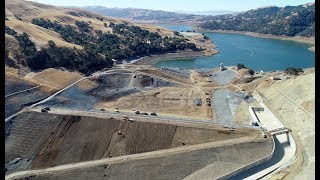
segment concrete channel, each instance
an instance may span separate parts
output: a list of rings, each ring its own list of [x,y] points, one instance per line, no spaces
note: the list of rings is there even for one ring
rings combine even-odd
[[[296,146],[295,141],[290,133],[287,134],[273,135],[274,141],[274,152],[270,156],[265,158],[266,159],[256,161],[251,164],[238,169],[222,176],[218,179],[229,179],[233,180],[242,179],[252,180],[257,179],[269,179],[272,174],[280,170],[285,168],[291,164],[295,160]],[[272,130],[285,127],[278,119],[268,108],[263,102],[259,96],[255,98],[260,100],[260,104],[263,110],[257,111],[251,114],[253,119],[258,119],[259,123],[260,124],[269,131]],[[254,108],[249,107],[253,110]]]

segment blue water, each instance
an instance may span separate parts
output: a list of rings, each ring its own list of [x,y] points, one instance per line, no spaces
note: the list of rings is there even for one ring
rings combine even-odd
[[[218,66],[222,63],[227,66],[233,66],[240,63],[257,71],[263,70],[264,71],[283,70],[288,67],[305,68],[314,67],[315,63],[315,53],[307,49],[311,46],[310,45],[291,41],[255,37],[239,34],[204,32],[210,39],[212,39],[217,48],[220,53],[209,57],[203,57],[186,59],[182,59],[161,61],[154,65],[158,67],[173,67],[189,69],[213,68]],[[170,28],[177,31],[184,31],[192,29],[190,26],[182,25],[161,25],[164,27]]]
[[[182,31],[192,30],[192,27],[187,25],[183,25],[167,24],[158,24],[156,25],[164,27],[170,29],[171,29],[175,31],[181,32]]]

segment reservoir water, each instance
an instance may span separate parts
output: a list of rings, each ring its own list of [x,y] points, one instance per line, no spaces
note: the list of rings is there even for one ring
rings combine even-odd
[[[266,71],[283,70],[288,67],[305,68],[314,67],[315,63],[315,53],[309,50],[310,45],[291,41],[255,37],[239,34],[208,32],[202,32],[210,38],[217,47],[219,53],[209,57],[190,58],[182,59],[159,61],[154,65],[158,67],[172,67],[188,69],[194,69],[211,68],[219,66],[222,63],[227,66],[233,66],[240,63],[257,71],[261,70]],[[184,31],[191,30],[192,26],[182,25],[171,25],[161,24],[161,26],[178,31]]]

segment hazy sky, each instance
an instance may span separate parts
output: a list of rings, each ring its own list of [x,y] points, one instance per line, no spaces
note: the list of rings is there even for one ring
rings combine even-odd
[[[125,8],[129,7],[138,8],[151,9],[171,11],[200,11],[221,10],[244,11],[264,6],[268,6],[272,5],[279,6],[294,5],[298,5],[305,4],[310,2],[314,2],[314,0],[31,0],[37,2],[59,6],[95,6],[116,7]]]

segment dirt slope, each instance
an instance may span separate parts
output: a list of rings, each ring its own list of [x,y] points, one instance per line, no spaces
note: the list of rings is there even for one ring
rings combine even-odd
[[[71,116],[32,112],[20,114],[12,127],[10,136],[7,137],[5,149],[6,163],[12,161],[16,158],[21,158],[21,164],[15,165],[20,167],[11,169],[8,166],[9,171],[16,171],[30,168],[35,169],[78,162],[118,156],[123,155],[133,154],[171,148],[186,145],[190,145],[249,136],[253,136],[260,137],[260,132],[249,129],[238,130],[231,133],[228,129],[216,129],[213,127],[207,128],[187,127],[178,125],[152,122],[132,122],[123,120],[106,118],[106,119],[82,116]],[[26,160],[31,166],[23,164]]]
[[[263,139],[263,141],[235,144],[224,146],[215,147],[167,155],[137,160],[131,160],[123,162],[110,163],[89,167],[70,170],[63,170],[53,173],[47,173],[31,177],[30,179],[108,179],[176,179],[182,179],[203,168],[209,165],[213,167],[210,173],[210,179],[214,179],[226,173],[267,155],[271,152],[272,146],[269,141]]]
[[[45,86],[47,90],[52,91],[56,91],[62,89],[67,86],[80,79],[84,77],[83,75],[78,72],[73,72],[65,70],[51,68],[38,72],[32,72],[27,74],[24,78],[28,80],[37,84],[41,84]]]
[[[6,67],[5,70],[5,95],[7,96],[5,99],[5,117],[8,117],[22,109],[26,104],[38,101],[43,99],[51,94],[46,90],[46,89],[41,86],[39,86],[40,84],[35,83],[24,77],[26,73],[24,71],[12,68]],[[37,88],[26,91],[23,91],[35,87],[39,87]],[[22,93],[20,93],[16,94],[14,93],[20,92]]]
[[[315,77],[314,68],[306,70],[304,74],[284,81],[264,83],[258,86],[257,90],[258,90],[271,108],[286,126],[291,129],[294,134],[300,142],[298,142],[298,152],[299,158],[303,158],[303,166],[293,170],[292,169],[287,172],[294,172],[287,178],[305,179],[314,178],[315,168],[315,97]]]
[[[117,107],[121,109],[131,110],[135,110],[151,112],[155,112],[162,115],[181,116],[185,116],[195,118],[207,118],[206,110],[206,106],[197,106],[195,103],[195,99],[201,97],[202,93],[198,90],[192,88],[176,87],[166,87],[162,88],[159,88],[145,92],[136,93],[126,96],[120,98],[115,101],[109,102],[101,102],[96,105],[97,110],[99,108],[113,109]]]

